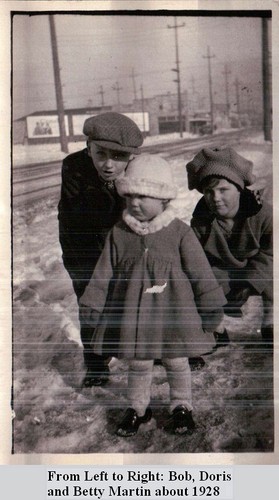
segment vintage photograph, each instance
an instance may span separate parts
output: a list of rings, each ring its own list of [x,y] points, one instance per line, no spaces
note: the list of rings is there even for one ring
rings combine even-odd
[[[272,170],[272,16],[269,10],[223,11],[163,11],[141,10],[117,11],[37,11],[11,12],[12,70],[12,356],[13,454],[270,453],[274,451],[273,287]]]

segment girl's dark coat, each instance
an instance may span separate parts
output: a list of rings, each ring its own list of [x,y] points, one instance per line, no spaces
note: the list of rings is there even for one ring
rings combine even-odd
[[[270,206],[264,202],[260,206],[252,193],[246,189],[242,193],[240,199],[240,209],[238,215],[236,228],[230,239],[226,239],[217,222],[215,216],[210,213],[204,198],[199,201],[194,211],[191,226],[201,243],[217,279],[221,283],[226,294],[235,288],[247,283],[253,287],[257,293],[262,294],[268,299],[272,299],[273,293],[273,247],[272,238],[273,234],[272,219],[272,211]]]
[[[116,224],[107,237],[106,244],[89,284],[79,303],[92,309],[91,324],[96,326],[92,341],[92,345],[96,354],[110,354],[116,357],[147,359],[190,356],[201,354],[211,349],[215,342],[212,333],[204,334],[203,325],[213,330],[222,317],[221,307],[226,301],[221,287],[218,285],[200,244],[190,227],[178,219],[174,219],[169,225],[152,234],[140,236],[132,231],[123,221]]]

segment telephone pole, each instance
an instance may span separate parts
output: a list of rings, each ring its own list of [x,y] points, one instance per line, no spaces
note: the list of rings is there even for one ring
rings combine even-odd
[[[181,24],[182,25],[177,25],[177,19],[176,17],[174,18],[175,22],[174,26],[172,26],[168,25],[169,30],[170,29],[174,28],[175,32],[175,37],[176,59],[176,68],[171,70],[176,72],[177,74],[177,78],[178,79],[174,80],[177,84],[178,103],[179,125],[180,137],[183,137],[183,129],[182,118],[181,91],[180,75],[179,58],[178,36],[177,29],[185,26],[185,23]]]
[[[140,87],[141,95],[141,99],[142,111],[143,127],[143,132],[145,132],[145,116],[144,101],[143,86],[142,83]]]
[[[117,81],[115,85],[111,88],[117,92],[117,101],[119,107],[120,104],[120,90],[121,90],[123,89],[119,87],[119,82]]]
[[[192,87],[192,111],[195,111],[196,107],[197,101],[196,97],[197,93],[195,89],[195,79],[193,75],[192,75],[191,79]]]
[[[264,137],[266,141],[272,141],[272,103],[271,80],[270,62],[269,45],[269,22],[267,18],[262,18],[262,64],[263,86],[263,119]]]
[[[195,77],[194,79],[193,74],[191,78],[192,88],[192,93],[195,94],[196,93],[195,88]]]
[[[237,111],[237,115],[238,129],[240,126],[240,106],[239,89],[239,82],[238,78],[236,78],[234,83],[236,91],[236,101]]]
[[[210,60],[216,56],[213,53],[211,56],[210,52],[210,48],[211,47],[207,46],[207,56],[203,56],[203,58],[208,59],[208,67],[209,87],[210,107],[211,127],[211,133],[213,133],[214,125],[214,105],[213,101],[212,84],[211,68],[211,64]]]
[[[62,93],[62,88],[60,76],[60,72],[58,55],[57,40],[54,19],[54,15],[49,15],[49,19],[50,33],[52,53],[54,73],[55,88],[59,127],[60,137],[61,151],[68,153],[68,145],[65,127],[65,117],[63,100]]]
[[[101,96],[101,106],[104,107],[104,94],[103,87],[101,84],[100,89],[100,91],[98,92]]]
[[[132,68],[132,74],[130,75],[132,79],[133,83],[134,99],[135,100],[137,100],[136,82],[135,79],[136,76],[134,72],[134,68]]]
[[[224,72],[222,73],[225,77],[225,87],[226,103],[227,117],[229,118],[230,107],[229,96],[229,88],[228,75],[232,72],[228,69],[228,65],[226,64],[225,63]]]

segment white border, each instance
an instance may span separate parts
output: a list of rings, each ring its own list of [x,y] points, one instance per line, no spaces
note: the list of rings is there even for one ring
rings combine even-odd
[[[86,464],[126,465],[131,464],[183,464],[198,465],[205,464],[212,465],[216,464],[237,465],[255,464],[260,465],[279,464],[278,432],[276,432],[275,453],[251,453],[167,454],[76,454],[45,454],[11,455],[11,413],[10,409],[11,373],[11,316],[10,285],[11,281],[10,268],[10,135],[11,124],[10,71],[10,11],[65,11],[69,12],[79,10],[87,11],[114,10],[174,10],[272,10],[273,81],[274,117],[273,131],[274,163],[274,192],[277,192],[279,171],[277,167],[279,141],[278,137],[279,60],[278,56],[279,38],[279,0],[226,0],[188,0],[166,1],[162,0],[144,1],[133,0],[127,1],[118,0],[110,1],[36,1],[4,1],[0,0],[0,28],[1,32],[0,55],[0,128],[1,132],[0,137],[1,164],[0,175],[0,233],[1,237],[0,256],[0,305],[0,409],[0,425],[1,433],[0,464],[36,465],[45,464],[81,465]],[[275,347],[275,365],[274,370],[275,388],[274,399],[276,428],[278,428],[278,354]],[[279,268],[276,264],[274,274],[275,298],[275,338],[278,337],[278,318],[277,307],[279,294],[278,283]],[[278,235],[279,203],[274,208],[274,235]]]

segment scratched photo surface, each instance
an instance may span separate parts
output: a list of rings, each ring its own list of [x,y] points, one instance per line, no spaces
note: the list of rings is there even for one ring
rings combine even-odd
[[[135,437],[125,438],[116,435],[115,430],[128,405],[127,396],[128,362],[124,359],[111,358],[109,381],[103,386],[83,387],[85,369],[81,342],[77,300],[70,277],[63,264],[58,228],[58,205],[60,197],[62,160],[68,155],[86,149],[86,139],[82,131],[85,118],[108,111],[122,113],[133,119],[144,135],[143,149],[145,153],[158,154],[170,163],[175,183],[185,191],[181,206],[183,222],[189,225],[195,207],[202,195],[196,190],[189,190],[185,165],[204,147],[231,146],[241,155],[253,162],[253,172],[257,179],[256,186],[265,202],[272,203],[271,62],[271,18],[259,12],[213,15],[197,12],[193,15],[169,12],[165,16],[147,12],[116,15],[109,11],[101,14],[56,13],[36,15],[14,14],[12,20],[12,188],[13,316],[13,454],[166,453],[260,453],[274,451],[273,351],[262,342],[261,327],[264,311],[261,296],[250,296],[237,317],[224,316],[231,343],[203,357],[205,366],[191,372],[193,415],[196,425],[194,433],[181,436],[164,431],[164,424],[168,418],[169,388],[165,368],[160,364],[154,365],[151,392],[152,420],[140,427]],[[63,110],[63,123],[57,109]]]

